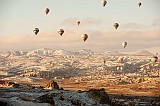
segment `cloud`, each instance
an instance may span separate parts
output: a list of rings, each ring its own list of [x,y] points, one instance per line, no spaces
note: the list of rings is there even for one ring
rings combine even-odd
[[[89,31],[93,39],[98,40],[104,41],[102,40],[104,40],[108,42],[112,42],[112,41],[114,42],[122,40],[137,41],[155,41],[160,40],[160,36],[159,38],[160,33],[160,29],[156,29],[158,30],[154,30],[140,31],[117,31],[119,30],[113,31],[92,31],[94,30],[90,31]]]
[[[87,41],[93,44],[96,49],[97,46],[97,49],[102,50],[118,50],[116,51],[122,50],[121,46],[122,42],[127,41],[128,43],[128,47],[123,51],[128,50],[134,50],[143,49],[151,47],[158,46],[160,47],[160,37],[157,35],[160,35],[160,30],[151,30],[147,31],[110,31],[106,32],[98,31],[90,31],[90,40]]]
[[[160,18],[153,20],[152,24],[155,28],[156,25],[156,27],[160,27]]]
[[[113,31],[93,30],[81,30],[69,29],[65,29],[63,36],[60,36],[56,30],[40,33],[36,36],[37,35],[20,35],[4,36],[0,36],[0,49],[5,49],[24,50],[28,50],[40,48],[45,47],[43,48],[60,49],[74,50],[85,49],[90,49],[96,51],[101,51],[114,50],[119,51],[123,50],[123,51],[128,50],[134,50],[146,48],[151,48],[159,46],[160,48],[160,36],[159,38],[160,33],[160,29],[151,30],[143,31],[121,31],[117,30]],[[82,33],[87,33],[89,36],[86,42],[84,43],[81,38]],[[125,50],[123,49],[121,45],[124,41],[128,41],[128,45]]]
[[[120,29],[125,29],[134,30],[145,29],[146,27],[146,26],[141,24],[135,23],[128,23],[120,25]]]
[[[65,25],[67,25],[72,26],[78,24],[76,22],[79,20],[81,22],[81,26],[85,26],[98,25],[102,23],[103,21],[99,19],[91,18],[77,19],[79,18],[70,18],[72,17],[66,19],[60,24]]]
[[[71,26],[72,25],[76,25],[76,23],[78,19],[76,18],[70,18],[72,17],[68,18],[61,22],[62,25],[67,25]]]
[[[151,40],[149,41],[154,40],[160,40],[160,36],[159,38],[160,33],[160,29],[155,29],[157,30],[146,31],[143,33],[143,37],[145,37],[142,39]]]

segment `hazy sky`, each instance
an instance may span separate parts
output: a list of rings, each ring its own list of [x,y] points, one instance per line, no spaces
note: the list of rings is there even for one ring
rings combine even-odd
[[[96,51],[119,51],[123,52],[130,51],[135,51],[144,49],[149,50],[153,52],[160,52],[160,12],[159,14],[160,6],[160,0],[107,0],[107,4],[106,7],[102,7],[101,0],[0,0],[0,50],[31,50],[41,48],[60,49],[73,50],[90,49]],[[81,40],[80,36],[84,33],[88,33],[89,37],[85,43]],[[65,31],[62,37],[56,32],[62,27]],[[120,25],[119,30],[114,30],[113,25],[117,21]],[[37,26],[40,30],[37,37],[32,31]],[[121,43],[125,41],[129,42],[128,43],[127,49],[123,49]],[[47,7],[50,9],[49,15],[45,15],[44,9]],[[80,20],[81,22],[80,26],[76,26],[76,20]],[[137,4],[139,1],[142,2],[142,6],[139,8]]]

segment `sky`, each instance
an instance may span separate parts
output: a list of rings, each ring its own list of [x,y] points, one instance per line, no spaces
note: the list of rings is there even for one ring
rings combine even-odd
[[[160,52],[160,12],[159,14],[160,6],[160,0],[107,0],[107,6],[103,7],[100,0],[0,0],[0,50],[32,50],[42,48],[48,48],[56,50],[62,49],[75,51],[83,49],[90,49],[99,52],[112,51],[129,52],[141,50],[148,50],[152,52]],[[85,43],[81,40],[81,35],[86,33],[89,37]],[[33,34],[33,29],[37,26],[40,30],[37,36]],[[112,25],[116,22],[118,22],[120,26],[116,31]],[[62,28],[65,31],[62,37],[58,34],[58,30]],[[45,15],[44,9],[49,7],[50,11],[49,14]],[[122,44],[125,40],[128,44],[125,50],[122,46]],[[77,20],[81,21],[80,26],[76,25]],[[138,7],[138,2],[142,3],[142,7]]]

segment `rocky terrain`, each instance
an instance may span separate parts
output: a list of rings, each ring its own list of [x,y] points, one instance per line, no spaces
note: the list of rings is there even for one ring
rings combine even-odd
[[[90,50],[85,50],[85,49],[75,52],[64,50],[53,50],[45,48],[29,51],[0,51],[0,103],[4,105],[23,106],[40,105],[45,106],[75,106],[109,106],[107,105],[116,106],[159,106],[160,88],[160,62],[153,63],[149,60],[155,55],[145,50],[139,52],[135,54],[126,54],[120,53],[116,51],[110,51],[102,53],[97,53]]]
[[[38,87],[32,86],[29,87],[28,85],[24,84],[14,84],[9,85],[7,88],[0,88],[0,102],[1,106],[159,106],[160,104],[160,99],[159,97],[135,96],[130,96],[110,94],[106,93],[104,88],[100,89],[91,89],[87,91],[83,91],[79,90],[77,91],[71,90],[73,91],[67,90],[62,89],[64,88],[60,88],[58,84],[54,81],[48,81],[50,82],[46,85],[50,85],[48,89],[48,86],[44,87],[42,86]]]

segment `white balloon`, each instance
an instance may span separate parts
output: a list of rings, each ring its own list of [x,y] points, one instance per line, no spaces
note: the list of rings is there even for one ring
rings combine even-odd
[[[127,42],[123,42],[122,45],[124,48],[127,46]]]

